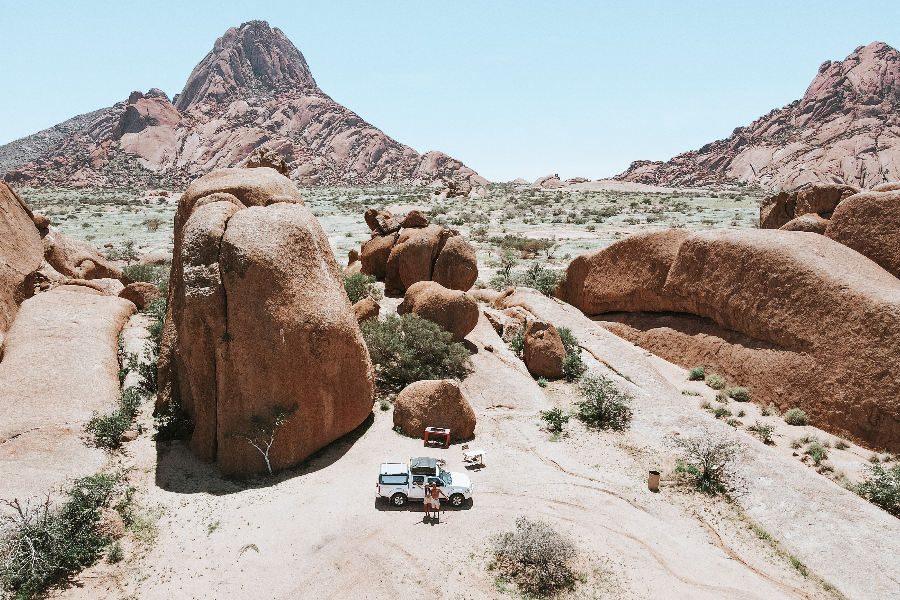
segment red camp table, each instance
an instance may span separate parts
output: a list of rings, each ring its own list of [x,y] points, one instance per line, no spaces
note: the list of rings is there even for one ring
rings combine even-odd
[[[445,448],[449,448],[450,436],[450,429],[430,427],[426,427],[425,430],[424,441],[423,445],[427,445],[430,441],[439,443],[443,442]]]

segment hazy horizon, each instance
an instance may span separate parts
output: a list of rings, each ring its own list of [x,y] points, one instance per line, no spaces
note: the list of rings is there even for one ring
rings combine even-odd
[[[282,30],[304,55],[321,89],[393,138],[419,151],[440,150],[463,161],[490,180],[533,179],[549,173],[595,179],[622,173],[634,159],[662,160],[729,135],[732,130],[802,97],[822,61],[841,61],[857,47],[880,40],[897,48],[897,29],[878,15],[893,14],[889,2],[820,2],[807,11],[808,3],[720,3],[712,8],[701,2],[548,6],[536,2],[456,3],[451,6],[401,2],[386,8],[356,1],[338,5],[302,2],[289,6],[247,7],[235,2],[157,3],[151,11],[105,1],[77,8],[64,3],[13,6],[5,10],[6,33],[2,40],[0,146],[73,117],[123,101],[132,90],[162,89],[171,97],[180,92],[191,71],[227,29],[258,18]]]

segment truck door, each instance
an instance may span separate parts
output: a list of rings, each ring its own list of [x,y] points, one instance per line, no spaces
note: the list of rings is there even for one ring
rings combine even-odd
[[[408,498],[423,499],[424,497],[425,475],[412,475],[412,482],[409,488]]]

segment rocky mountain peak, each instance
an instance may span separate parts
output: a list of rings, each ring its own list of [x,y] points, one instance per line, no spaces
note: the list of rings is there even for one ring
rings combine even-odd
[[[182,92],[175,99],[175,106],[181,110],[187,110],[201,103],[222,103],[247,93],[278,92],[290,89],[301,89],[316,88],[316,83],[302,54],[280,29],[270,27],[266,21],[250,21],[237,28],[229,28],[224,35],[216,40],[213,48],[193,70]]]
[[[844,60],[835,62],[827,61],[820,66],[819,71],[801,101],[801,113],[806,106],[833,102],[845,107],[864,106],[873,106],[886,103],[885,109],[890,110],[895,105],[900,103],[900,52],[885,43],[875,42],[865,46],[860,46]]]

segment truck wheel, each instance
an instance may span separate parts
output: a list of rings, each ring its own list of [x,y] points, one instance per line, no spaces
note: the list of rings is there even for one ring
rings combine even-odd
[[[405,505],[407,501],[407,496],[402,493],[395,493],[391,498],[391,504],[397,507],[401,507]]]
[[[465,499],[462,494],[452,494],[449,499],[450,503],[453,507],[459,507],[464,503]]]

